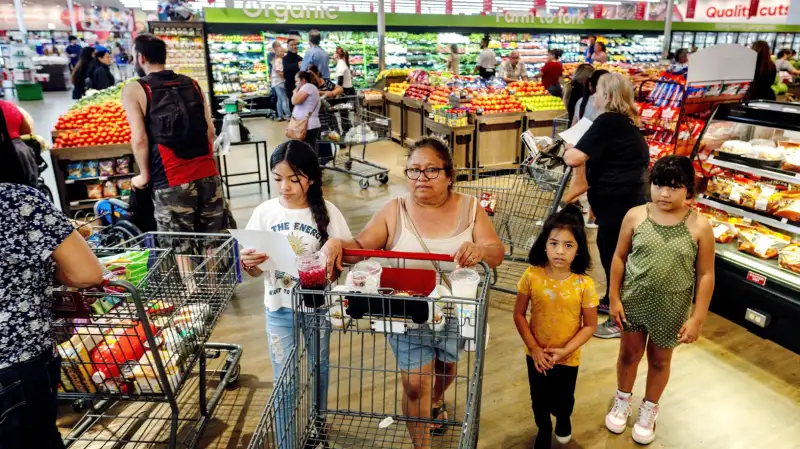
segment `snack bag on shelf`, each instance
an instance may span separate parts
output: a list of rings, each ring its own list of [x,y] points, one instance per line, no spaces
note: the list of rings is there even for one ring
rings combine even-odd
[[[82,178],[99,177],[99,169],[98,171],[99,166],[98,161],[84,161],[82,167]]]
[[[640,106],[640,119],[642,123],[653,126],[657,126],[658,122],[659,122],[662,110],[661,108],[647,103],[642,103]]]
[[[117,183],[115,180],[108,180],[104,182],[103,191],[103,196],[106,198],[113,198],[118,196]]]
[[[704,96],[706,91],[707,91],[708,87],[707,85],[692,85],[687,87],[687,98],[700,98]]]
[[[800,244],[794,243],[783,248],[779,253],[779,265],[784,268],[794,272],[800,274]]]
[[[721,94],[723,86],[722,83],[712,83],[707,86],[707,88],[704,97],[711,97],[718,96]]]
[[[129,196],[132,194],[131,179],[121,179],[117,181],[118,193],[121,196]]]
[[[87,194],[87,198],[92,199],[103,199],[103,186],[101,182],[95,182],[86,184]]]
[[[109,159],[110,160],[103,160],[99,161],[98,165],[99,171],[99,176],[103,177],[112,176],[115,174],[114,169],[114,161]]]
[[[82,171],[83,167],[83,163],[80,161],[76,162],[72,162],[67,164],[67,179],[79,179],[83,177]]]
[[[116,174],[121,175],[131,174],[130,167],[130,159],[126,156],[116,158],[115,163],[115,168]]]

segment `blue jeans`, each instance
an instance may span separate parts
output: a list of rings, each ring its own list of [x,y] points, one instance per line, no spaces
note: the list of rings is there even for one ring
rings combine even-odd
[[[296,345],[295,321],[295,312],[289,308],[281,308],[276,311],[266,310],[267,321],[266,326],[272,366],[276,399],[275,426],[275,435],[278,449],[294,448],[294,437],[297,433],[296,426],[306,424],[302,418],[298,421],[296,413],[295,401],[297,397],[297,386],[304,380],[298,377],[301,373],[292,371],[293,367],[289,366],[284,373],[289,354]],[[326,408],[329,379],[330,322],[325,311],[320,311],[316,314],[304,313],[303,318],[309,325],[306,329],[315,328],[319,330],[320,376],[316,383],[319,389],[321,402],[318,406],[322,417]],[[316,356],[316,348],[310,340],[310,335],[303,335],[309,356],[309,373],[313,375]],[[280,377],[285,377],[284,383],[279,384]]]
[[[289,99],[288,99],[286,91],[285,84],[282,83],[273,87],[277,100],[277,114],[278,118],[283,119],[289,119],[290,117]]]

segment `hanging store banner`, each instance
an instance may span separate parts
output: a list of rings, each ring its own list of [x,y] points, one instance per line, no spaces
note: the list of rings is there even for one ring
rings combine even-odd
[[[637,2],[635,8],[635,13],[634,20],[644,20],[647,7],[647,3],[643,2]]]
[[[492,13],[492,0],[483,0],[483,14],[484,14],[488,15]]]
[[[453,12],[453,0],[446,0],[445,3],[445,13],[448,14],[452,14]]]
[[[697,0],[688,0],[686,10],[686,18],[688,19],[692,19],[695,17],[697,2]]]
[[[748,19],[758,15],[759,7],[759,0],[750,0],[750,8],[748,12]],[[788,16],[788,7],[786,12]]]

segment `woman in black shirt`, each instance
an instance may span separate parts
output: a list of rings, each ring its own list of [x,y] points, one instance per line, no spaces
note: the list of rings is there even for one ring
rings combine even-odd
[[[750,95],[750,100],[776,100],[776,96],[771,86],[775,83],[777,72],[776,66],[771,59],[771,52],[768,43],[764,41],[755,41],[751,47],[757,54],[756,69]]]
[[[617,73],[608,73],[600,78],[594,98],[595,106],[599,114],[591,126],[574,148],[568,149],[564,156],[566,163],[575,168],[585,164],[587,170],[588,198],[598,226],[597,243],[608,286],[612,260],[624,216],[631,208],[645,203],[645,188],[649,158],[649,148],[639,128],[639,119],[634,99],[633,87],[628,79]],[[620,337],[620,331],[611,320],[599,327],[596,336],[607,338]],[[607,296],[602,303],[608,304]]]

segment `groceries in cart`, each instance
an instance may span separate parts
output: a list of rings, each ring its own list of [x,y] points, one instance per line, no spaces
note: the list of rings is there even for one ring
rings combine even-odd
[[[360,143],[377,141],[379,138],[378,134],[373,131],[367,124],[360,124],[349,129],[345,135],[344,142],[349,142]]]

